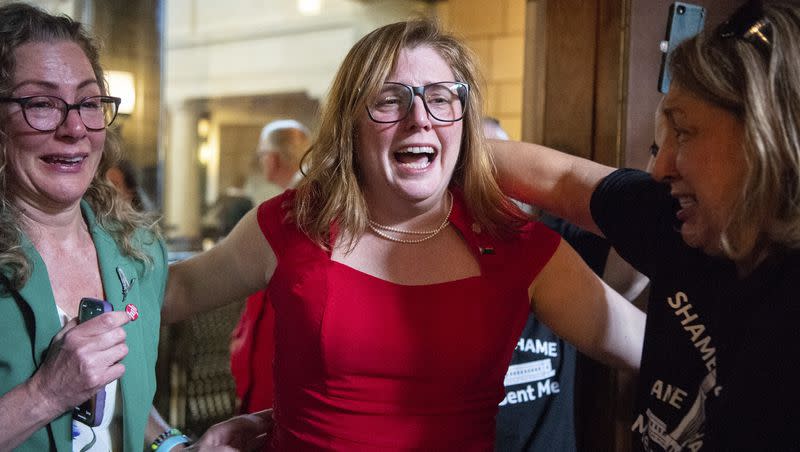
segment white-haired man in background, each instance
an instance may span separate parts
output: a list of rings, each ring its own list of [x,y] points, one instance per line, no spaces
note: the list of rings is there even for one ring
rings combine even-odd
[[[250,177],[244,189],[256,204],[270,198],[295,185],[302,176],[299,171],[301,160],[310,143],[310,133],[307,127],[298,121],[291,119],[282,119],[269,122],[263,127],[256,149],[256,155],[260,172],[256,177]]]

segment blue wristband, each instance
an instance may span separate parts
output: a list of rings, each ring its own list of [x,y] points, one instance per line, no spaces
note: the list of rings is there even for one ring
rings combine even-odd
[[[179,444],[186,444],[190,441],[188,437],[182,434],[180,435],[170,436],[161,442],[155,450],[157,452],[167,452]]]

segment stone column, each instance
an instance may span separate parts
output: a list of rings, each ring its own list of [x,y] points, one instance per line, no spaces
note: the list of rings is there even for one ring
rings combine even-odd
[[[201,206],[202,202],[200,165],[197,156],[199,141],[197,134],[197,122],[202,111],[201,105],[184,101],[168,107],[168,141],[165,145],[164,197],[165,231],[169,238],[199,239],[200,234]]]

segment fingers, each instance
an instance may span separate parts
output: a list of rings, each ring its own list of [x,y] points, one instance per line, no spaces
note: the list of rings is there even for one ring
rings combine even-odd
[[[222,447],[231,447],[235,450],[243,451],[258,450],[267,441],[267,424],[263,418],[258,415],[250,414],[246,415],[240,415],[214,425],[210,427],[195,445],[200,451],[207,447],[211,450],[223,450]]]
[[[267,443],[270,437],[269,433],[264,433],[259,435],[248,441],[246,446],[245,451],[252,452],[263,450]]]
[[[130,321],[129,316],[123,312],[112,312],[100,315],[74,327],[65,334],[62,347],[66,351],[71,354],[76,361],[81,373],[92,386],[101,386],[120,376],[124,368],[119,362],[127,355],[129,350],[126,341],[126,333],[122,326]]]
[[[121,327],[131,321],[131,317],[124,311],[114,311],[112,312],[108,312],[83,322],[79,325],[86,335],[99,335],[106,331]]]
[[[81,374],[81,378],[86,386],[86,391],[91,396],[111,382],[119,378],[124,374],[125,366],[118,362],[117,362],[108,366],[99,366],[88,367],[82,370]]]
[[[86,356],[70,354],[62,349],[58,349],[53,352],[49,352],[45,361],[38,371],[29,379],[32,389],[32,394],[46,404],[52,407],[56,407],[55,412],[63,412],[87,400],[107,384],[121,377],[125,371],[125,366],[117,361],[110,364],[102,363],[90,363]]]
[[[62,329],[58,331],[58,333],[54,336],[53,341],[59,341],[64,335],[68,331],[78,325],[78,318],[74,318],[65,323],[64,327],[62,327]]]
[[[197,443],[183,450],[189,451],[204,452],[240,452],[240,450],[236,448],[227,446],[219,445],[209,445]]]
[[[273,419],[273,408],[263,410],[251,414],[261,418],[266,421],[271,422]]]
[[[79,324],[74,319],[66,323],[64,328],[55,336],[40,371],[37,380],[41,380],[40,390],[58,402],[65,409],[80,403],[89,398],[105,385],[121,377],[125,371],[125,366],[119,362],[128,354],[129,349],[125,342],[126,334],[122,326],[130,321],[130,316],[123,311],[106,313]]]
[[[76,348],[84,345],[88,345],[90,350],[104,350],[125,342],[126,334],[122,326],[130,321],[129,316],[123,312],[110,312],[88,320],[75,326],[63,334],[65,344],[70,345],[74,344]]]
[[[110,331],[107,335],[95,341],[75,339],[78,336],[67,335],[61,347],[59,363],[56,368],[64,371],[73,370],[73,378],[80,379],[83,386],[91,390],[97,389],[121,376],[124,371],[124,366],[119,362],[127,355],[129,350],[124,340],[124,331]]]

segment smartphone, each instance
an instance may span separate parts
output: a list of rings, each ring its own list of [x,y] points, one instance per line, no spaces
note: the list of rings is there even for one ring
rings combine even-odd
[[[696,35],[703,29],[706,12],[705,8],[692,4],[679,2],[675,2],[670,6],[665,39],[661,44],[662,57],[661,68],[658,84],[658,90],[662,93],[667,93],[670,85],[671,79],[669,71],[669,58],[672,50],[683,41]]]
[[[91,427],[95,427],[100,425],[103,419],[106,394],[104,389],[100,389],[94,396],[73,410],[73,418]],[[93,298],[86,297],[81,299],[79,307],[78,323],[84,322],[103,313],[113,311],[112,305],[106,301]]]

